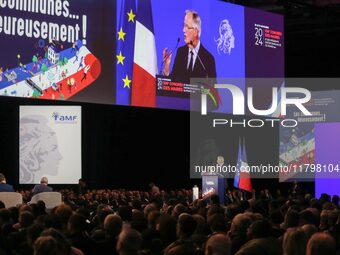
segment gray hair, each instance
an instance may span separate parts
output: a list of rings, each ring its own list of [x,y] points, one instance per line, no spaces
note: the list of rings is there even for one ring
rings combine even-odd
[[[46,177],[42,177],[40,183],[42,184],[46,183],[44,184],[48,184],[48,178]]]
[[[201,19],[199,15],[196,11],[192,10],[186,10],[185,13],[186,15],[191,14],[192,14],[193,18],[193,27],[198,30],[199,38],[201,37]]]

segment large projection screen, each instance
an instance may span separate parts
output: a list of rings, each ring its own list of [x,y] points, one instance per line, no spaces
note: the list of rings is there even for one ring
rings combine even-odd
[[[112,1],[102,0],[72,1],[68,0],[42,1],[24,0],[26,1],[0,1],[0,42],[2,47],[0,53],[0,96],[95,103],[186,110],[190,110],[190,97],[202,88],[186,78],[210,78],[214,81],[204,79],[206,87],[213,86],[215,79],[234,78],[271,77],[284,77],[284,33],[283,16],[224,2],[219,0],[165,0],[120,0]],[[189,40],[182,30],[186,27],[186,32],[200,34],[195,50],[192,75],[187,74],[188,52],[191,42],[196,44],[196,40]],[[191,9],[199,14],[201,21],[201,33],[196,29],[184,25],[185,11]],[[217,90],[212,99],[220,98],[225,103],[217,105],[218,112],[231,113],[231,98]],[[165,48],[173,52],[169,75],[164,73],[163,52]],[[241,82],[237,86],[243,91],[247,90],[245,83]]]
[[[78,183],[79,178],[81,178],[81,106],[20,106],[19,135],[19,184],[35,184],[40,182],[41,177],[47,176],[50,184],[73,184]]]
[[[213,82],[222,83],[225,78],[284,77],[284,33],[283,16],[216,0],[202,1],[193,0],[151,1],[117,0],[116,28],[117,32],[116,41],[116,104],[149,107],[190,110],[190,101],[201,88],[198,84],[203,83],[205,87],[215,92],[213,102],[217,97],[224,101],[215,107],[216,112],[231,113],[232,99],[217,89],[216,91],[211,87]],[[200,30],[197,45],[193,43],[194,28],[189,26],[190,22],[184,18],[187,10],[194,11],[200,18]],[[196,48],[193,53],[198,60],[194,62],[192,70],[188,74],[189,56],[189,45]],[[246,84],[240,80],[237,85],[242,91],[246,91]],[[169,72],[165,72],[164,67],[168,59],[170,63]],[[163,56],[165,48],[172,53],[171,57]],[[203,78],[201,83],[197,83],[197,78]],[[267,86],[269,92],[272,86]]]

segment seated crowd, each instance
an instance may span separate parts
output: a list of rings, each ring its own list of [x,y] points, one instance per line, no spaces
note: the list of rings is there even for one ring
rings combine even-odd
[[[215,255],[224,254],[251,255],[264,254],[307,255],[325,254],[329,255],[336,254],[340,249],[340,213],[338,195],[332,198],[324,193],[318,200],[309,194],[292,194],[285,197],[278,192],[274,197],[267,191],[261,191],[255,197],[255,191],[251,199],[244,199],[243,193],[237,190],[229,193],[225,205],[220,204],[217,196],[192,201],[192,190],[161,191],[151,192],[116,190],[83,190],[79,192],[69,189],[58,190],[63,194],[64,203],[47,213],[44,202],[40,201],[35,204],[29,204],[32,191],[18,191],[23,195],[24,203],[16,207],[6,208],[0,201],[0,254],[33,254],[37,255],[100,254],[151,254],[204,254]]]

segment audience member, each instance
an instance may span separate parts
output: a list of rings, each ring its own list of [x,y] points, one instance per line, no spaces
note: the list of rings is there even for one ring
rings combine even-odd
[[[137,255],[141,252],[140,251],[142,240],[140,233],[134,229],[126,228],[120,234],[118,238],[117,247],[116,249],[119,255]]]
[[[82,178],[80,178],[78,182],[77,189],[77,193],[80,194],[85,194],[87,189],[87,185],[84,179]]]
[[[231,243],[230,239],[227,235],[223,234],[216,234],[214,235],[213,235],[206,241],[204,254],[207,255],[229,255],[231,251]]]
[[[282,248],[283,246],[284,255],[305,255],[306,252],[307,238],[303,230],[299,229],[292,229],[288,231],[287,231],[284,236],[283,241]]]
[[[178,239],[167,247],[166,248],[164,252],[164,255],[177,255],[194,254],[197,249],[197,248],[195,244],[191,238],[196,228],[196,223],[193,217],[190,215],[186,213],[182,213],[179,217],[178,219],[177,228],[176,230]]]
[[[48,185],[48,178],[46,177],[42,177],[40,181],[40,184],[34,186],[32,193],[32,195],[36,195],[36,194],[44,192],[51,192],[53,190],[51,186],[50,188]]]
[[[59,190],[65,199],[63,204],[46,213],[43,201],[36,204],[24,204],[6,209],[0,204],[0,253],[26,255],[52,252],[59,255],[85,255],[100,254],[105,255],[128,254],[158,255],[165,254],[232,254],[243,255],[272,254],[276,255],[323,254],[331,255],[340,252],[340,215],[337,204],[337,197],[330,203],[331,198],[326,193],[319,199],[313,198],[311,194],[285,197],[280,193],[279,199],[268,195],[269,191],[258,191],[259,197],[253,196],[251,203],[236,199],[226,206],[213,199],[212,204],[200,199],[192,202],[192,193],[188,190],[162,191],[160,195],[155,196],[148,192],[123,190],[87,190],[82,194],[69,189]],[[27,202],[31,196],[32,191],[20,191]],[[47,252],[45,247],[50,247]]]
[[[325,255],[323,254],[331,255],[335,255],[336,253],[336,244],[334,238],[330,235],[326,233],[321,232],[319,233],[315,233],[310,239],[307,244],[307,246],[306,255]]]
[[[151,195],[156,195],[160,194],[160,190],[158,186],[157,186],[152,182],[149,184]]]
[[[1,172],[0,175],[0,192],[15,192],[13,186],[9,184],[6,183],[6,179],[4,175]]]

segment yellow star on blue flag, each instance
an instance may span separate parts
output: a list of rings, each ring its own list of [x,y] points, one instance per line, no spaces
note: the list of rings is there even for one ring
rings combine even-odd
[[[132,8],[128,14],[127,12],[128,18],[128,22],[132,21],[134,24],[134,19],[136,15],[133,13]]]
[[[118,40],[122,39],[120,40],[124,41],[124,38],[126,34],[125,31],[124,33],[121,26],[120,31],[118,31]]]
[[[123,62],[125,58],[125,56],[123,56],[121,50],[119,54],[120,55],[116,55],[117,59],[117,64],[120,64],[120,62],[123,66],[124,64],[124,62]]]
[[[130,90],[130,86],[131,80],[130,81],[128,75],[126,75],[125,79],[121,79],[124,81],[124,85],[123,88],[128,87]]]

